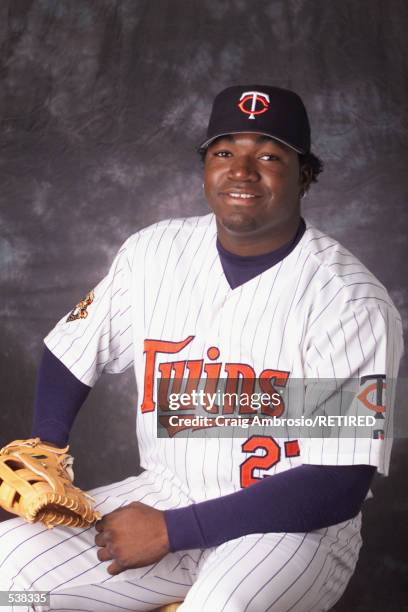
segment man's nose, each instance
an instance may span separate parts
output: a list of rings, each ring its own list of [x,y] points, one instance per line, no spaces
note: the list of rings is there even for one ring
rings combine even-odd
[[[249,156],[239,156],[231,158],[231,161],[229,171],[229,176],[232,180],[249,181],[254,181],[258,180],[259,176],[254,161],[249,158]]]

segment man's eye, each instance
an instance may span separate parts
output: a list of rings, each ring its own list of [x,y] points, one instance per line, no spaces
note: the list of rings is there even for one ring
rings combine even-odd
[[[221,150],[214,153],[215,156],[222,157],[226,157],[232,154],[230,152],[225,150]]]
[[[280,161],[280,158],[277,156],[273,154],[264,154],[260,156],[261,161],[262,160],[271,161]]]

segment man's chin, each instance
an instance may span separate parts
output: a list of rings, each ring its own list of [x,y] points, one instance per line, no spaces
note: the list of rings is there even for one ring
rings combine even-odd
[[[249,216],[241,213],[236,213],[220,219],[219,220],[225,230],[226,230],[230,233],[237,234],[244,234],[250,232],[256,231],[258,227],[256,220]]]

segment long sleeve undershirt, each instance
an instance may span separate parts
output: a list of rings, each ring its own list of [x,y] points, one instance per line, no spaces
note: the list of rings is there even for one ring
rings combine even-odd
[[[337,466],[303,465],[263,479],[249,487],[228,495],[178,509],[164,511],[171,551],[215,546],[223,542],[251,533],[284,532],[307,532],[350,519],[358,514],[377,468],[367,465]],[[73,423],[91,388],[81,382],[45,347],[38,374],[32,436],[54,443],[61,447],[67,444]],[[298,243],[306,228],[302,219],[297,233],[293,240],[276,251],[265,255],[242,258],[229,253],[217,242],[217,246],[225,274],[232,288],[239,286],[284,259]]]

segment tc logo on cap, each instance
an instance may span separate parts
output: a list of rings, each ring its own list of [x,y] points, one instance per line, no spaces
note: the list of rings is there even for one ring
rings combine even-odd
[[[238,106],[241,111],[246,114],[249,115],[248,119],[255,119],[255,116],[265,113],[269,109],[269,105],[270,99],[268,95],[264,93],[256,91],[249,91],[242,93]]]

